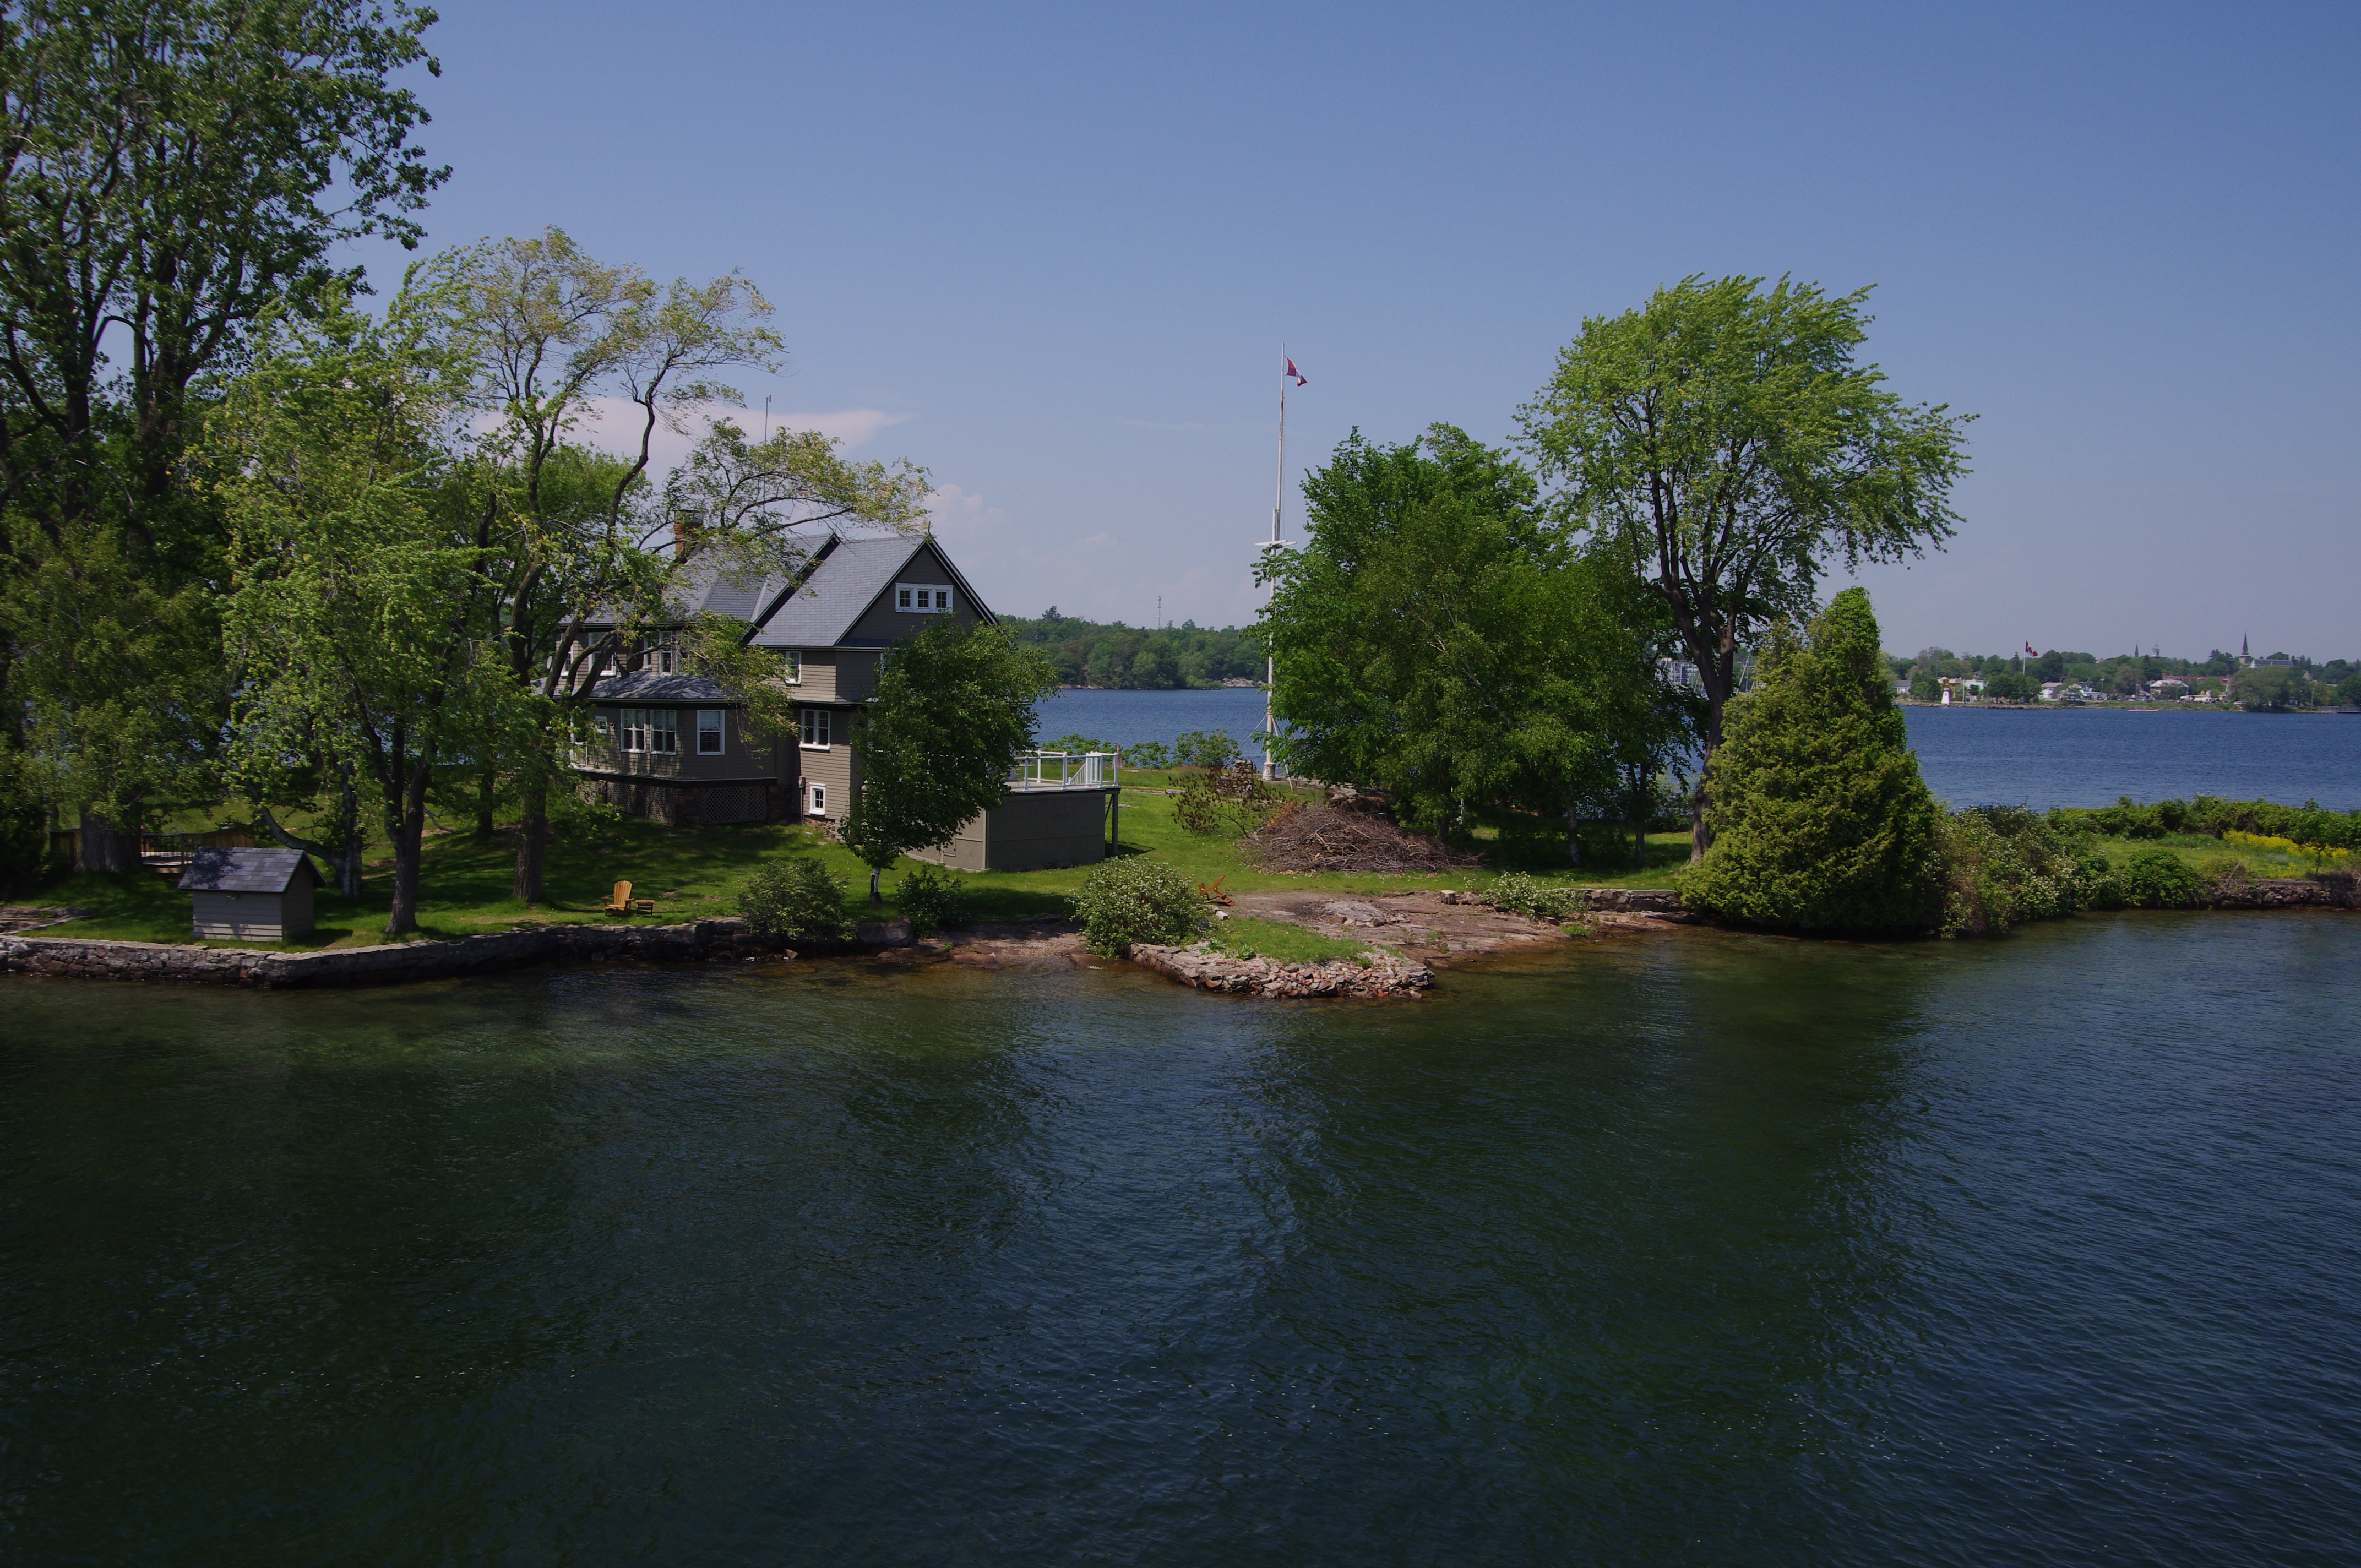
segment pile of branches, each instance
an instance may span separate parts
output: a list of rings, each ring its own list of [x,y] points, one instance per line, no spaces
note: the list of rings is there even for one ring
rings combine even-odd
[[[1477,857],[1454,850],[1439,839],[1408,833],[1379,814],[1326,805],[1306,806],[1291,802],[1242,840],[1255,864],[1272,872],[1433,872],[1472,865]]]

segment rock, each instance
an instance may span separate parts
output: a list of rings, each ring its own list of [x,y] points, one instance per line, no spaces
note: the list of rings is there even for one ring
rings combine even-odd
[[[1345,926],[1380,926],[1394,923],[1394,917],[1375,905],[1365,901],[1348,900],[1334,900],[1323,905],[1321,910],[1329,918]]]
[[[1134,963],[1192,987],[1228,993],[1271,998],[1359,997],[1390,999],[1418,999],[1433,982],[1433,971],[1412,960],[1374,951],[1368,968],[1347,961],[1321,964],[1282,964],[1265,959],[1241,960],[1220,954],[1202,943],[1189,948],[1135,945],[1129,956]]]
[[[906,919],[896,919],[892,921],[860,923],[855,927],[855,940],[864,947],[902,947],[910,945],[914,939],[910,922]]]

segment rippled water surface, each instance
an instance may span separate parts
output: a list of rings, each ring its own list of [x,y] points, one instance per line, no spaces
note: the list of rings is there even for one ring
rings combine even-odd
[[[604,969],[370,993],[248,995],[0,981],[0,1558],[28,1563],[2349,1563],[2361,1498],[2361,1037],[2350,1013],[2361,919],[2298,915],[2086,917],[1996,942],[1883,948],[1672,932],[1455,977],[1422,1006],[1262,1004],[1184,992],[1127,971],[892,973],[851,964],[675,971]]]

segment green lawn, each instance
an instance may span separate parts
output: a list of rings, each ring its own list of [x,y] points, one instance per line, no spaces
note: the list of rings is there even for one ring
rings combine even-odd
[[[480,842],[462,831],[429,839],[423,869],[419,938],[447,938],[510,929],[523,924],[598,922],[614,881],[632,881],[634,897],[654,899],[657,910],[640,923],[668,923],[739,912],[739,891],[752,870],[767,861],[813,850],[852,887],[858,918],[889,918],[897,878],[917,862],[905,861],[884,879],[884,907],[865,904],[867,872],[847,850],[796,827],[765,826],[674,828],[633,818],[597,815],[553,830],[543,901],[532,909],[509,896],[513,853],[502,841]],[[1177,827],[1165,775],[1143,774],[1122,791],[1121,853],[1157,855],[1198,880],[1234,892],[1279,888],[1361,894],[1481,884],[1504,869],[1524,870],[1547,881],[1587,885],[1663,887],[1687,855],[1686,834],[1652,835],[1644,871],[1629,868],[1627,840],[1613,867],[1578,872],[1565,865],[1564,838],[1549,824],[1499,812],[1484,815],[1474,836],[1487,864],[1454,872],[1394,876],[1359,873],[1294,875],[1260,872],[1245,863],[1233,831],[1201,836]],[[44,888],[32,902],[92,908],[96,917],[51,928],[48,935],[189,943],[189,898],[151,872],[115,877],[78,875]],[[961,875],[979,917],[1003,919],[1065,914],[1087,868]],[[285,946],[292,951],[381,943],[390,901],[390,863],[372,866],[357,904],[320,892],[314,937]]]

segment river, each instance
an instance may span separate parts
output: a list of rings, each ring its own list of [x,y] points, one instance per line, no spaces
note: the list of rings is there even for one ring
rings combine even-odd
[[[1908,732],[1930,789],[1954,805],[2021,804],[2034,806],[2107,805],[2124,794],[2144,801],[2202,794],[2299,805],[2311,799],[2337,811],[2361,808],[2361,718],[2332,714],[2248,714],[2195,706],[2171,709],[1905,707]],[[1225,731],[1244,748],[1263,724],[1263,694],[1257,689],[1231,688],[1209,691],[1140,692],[1070,690],[1057,694],[1038,709],[1038,731],[1045,740],[1071,732],[1120,745],[1170,740],[1184,730]]]
[[[1129,970],[889,972],[855,963],[535,972],[384,992],[256,994],[9,981],[0,1081],[0,1555],[24,1563],[2349,1563],[2361,1492],[2361,1043],[2349,1009],[2361,921],[2295,913],[2083,916],[1993,942],[1873,947],[1674,930],[1451,975],[1423,1005],[1261,1004],[1186,992]]]

